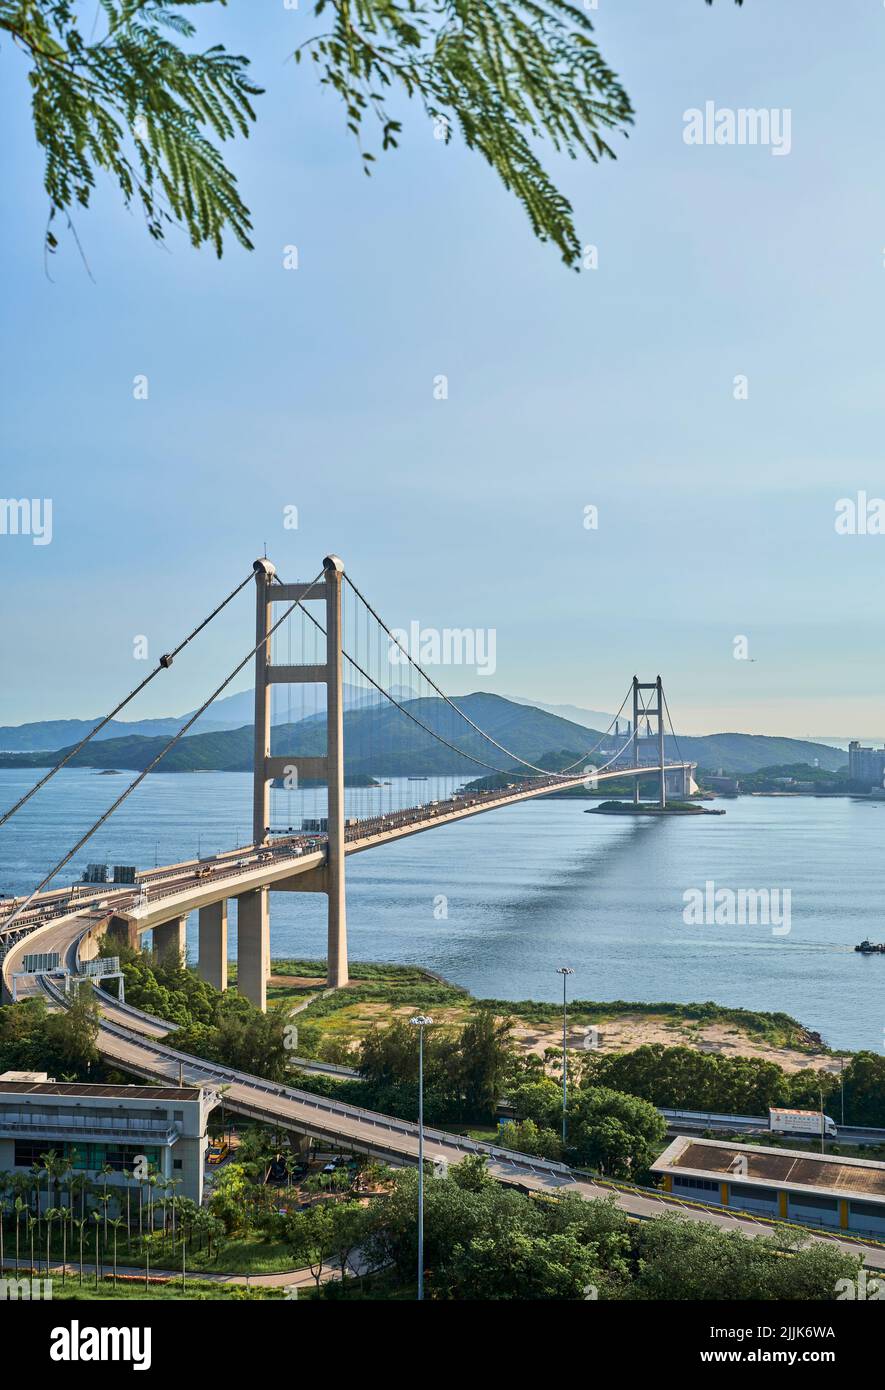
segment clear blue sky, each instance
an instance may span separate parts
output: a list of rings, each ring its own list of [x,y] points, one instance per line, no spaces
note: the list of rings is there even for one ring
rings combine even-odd
[[[97,714],[145,670],[131,658],[135,634],[164,649],[248,568],[265,543],[285,576],[312,577],[331,548],[392,624],[496,628],[497,672],[483,681],[454,669],[445,680],[455,693],[475,687],[612,709],[633,673],[664,675],[676,725],[694,733],[724,728],[805,734],[884,734],[881,605],[885,537],[836,535],[836,499],[884,492],[882,412],[885,309],[885,8],[871,0],[838,6],[819,0],[716,0],[599,0],[596,34],[635,102],[638,123],[613,164],[554,163],[585,240],[599,246],[599,270],[575,275],[533,239],[520,209],[476,155],[438,142],[417,106],[408,112],[404,142],[365,179],[336,98],[285,59],[314,23],[278,0],[235,0],[198,16],[201,37],[250,53],[263,96],[255,136],[228,149],[255,220],[255,252],[195,253],[176,232],[162,251],[105,187],[76,224],[96,282],[87,277],[69,238],[44,277],[42,164],[29,127],[24,59],[6,44],[0,54],[0,102],[5,152],[0,223],[4,268],[4,496],[53,498],[53,543],[0,536],[3,658],[0,722]],[[252,641],[249,601],[190,659],[154,685],[132,715],[168,714],[194,706]],[[682,112],[710,100],[720,107],[790,108],[793,149],[686,146]],[[736,635],[748,636],[753,663],[732,658]],[[449,400],[433,400],[434,374],[448,374]],[[286,244],[299,245],[300,270],[282,269]],[[149,375],[149,400],[132,399],[135,374]],[[599,506],[599,531],[583,529],[585,505]],[[733,400],[733,377],[749,377],[749,400]],[[299,507],[299,530],[282,529],[286,504]]]

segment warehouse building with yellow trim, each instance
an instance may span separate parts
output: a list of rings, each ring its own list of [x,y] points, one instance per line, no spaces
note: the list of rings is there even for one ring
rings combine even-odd
[[[865,1234],[877,1238],[885,1238],[885,1162],[816,1154],[802,1151],[680,1136],[671,1143],[650,1169],[659,1176],[662,1190],[686,1199],[794,1223]]]

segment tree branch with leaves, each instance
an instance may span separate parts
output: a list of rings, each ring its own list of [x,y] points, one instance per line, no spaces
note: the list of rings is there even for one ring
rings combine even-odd
[[[381,150],[396,148],[402,125],[389,106],[396,94],[417,101],[447,143],[457,131],[468,148],[478,151],[521,205],[537,238],[554,243],[566,264],[576,267],[582,254],[571,205],[541,161],[544,146],[576,160],[615,158],[612,136],[626,136],[635,116],[628,94],[600,52],[586,8],[569,0],[317,0],[312,12],[320,31],[294,50],[295,62],[311,58],[319,77],[343,102],[348,127],[357,139],[367,174],[376,157],[364,144],[364,119],[378,120]],[[220,257],[227,235],[251,250],[251,217],[219,147],[239,135],[247,136],[256,116],[251,100],[262,92],[248,77],[249,60],[216,44],[202,51],[194,46],[196,26],[186,12],[215,0],[96,0],[104,32],[86,38],[72,0],[0,0],[0,30],[28,62],[35,136],[45,155],[44,183],[49,200],[48,249],[56,249],[55,219],[89,203],[99,169],[111,174],[127,205],[141,205],[150,235],[161,242],[170,226],[184,227],[196,248],[208,242]]]
[[[151,236],[161,242],[169,225],[185,226],[194,247],[209,242],[220,256],[226,231],[250,249],[251,218],[217,144],[247,133],[256,116],[250,100],[261,91],[247,79],[248,59],[216,45],[204,51],[187,51],[179,41],[192,39],[196,28],[181,10],[212,0],[174,0],[166,5],[145,0],[98,0],[106,31],[95,41],[84,38],[71,0],[0,0],[0,27],[28,60],[35,136],[45,155],[44,185],[50,202],[47,246],[53,251],[58,243],[52,224],[59,213],[69,219],[73,207],[88,207],[99,169],[109,172],[127,204],[140,204]]]

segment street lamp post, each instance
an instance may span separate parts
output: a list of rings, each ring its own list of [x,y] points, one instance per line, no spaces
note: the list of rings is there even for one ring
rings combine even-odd
[[[433,1018],[423,1015],[418,1015],[410,1019],[410,1023],[419,1029],[419,1087],[418,1110],[419,1146],[418,1161],[418,1300],[423,1302],[424,1294],[424,1146],[423,1123],[423,1073],[424,1029],[433,1023]]]
[[[568,967],[559,967],[556,972],[561,974],[563,981],[563,1060],[562,1083],[562,1141],[564,1146],[566,1142],[567,1126],[566,1108],[567,1104],[567,1012],[566,989],[568,976],[574,973],[573,969]]]

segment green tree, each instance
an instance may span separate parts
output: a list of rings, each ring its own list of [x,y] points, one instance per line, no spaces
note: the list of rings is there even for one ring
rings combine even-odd
[[[288,1219],[284,1228],[284,1238],[295,1260],[307,1262],[318,1289],[321,1282],[324,1266],[334,1255],[337,1247],[336,1243],[341,1237],[341,1227],[336,1228],[336,1202],[320,1201],[306,1210]]]
[[[846,1121],[851,1124],[879,1127],[885,1126],[885,1056],[864,1051],[854,1055],[844,1074]],[[838,1086],[838,1075],[834,1081]]]
[[[790,1081],[783,1069],[775,1063],[758,1058],[714,1056],[686,1046],[667,1047],[662,1044],[646,1044],[625,1054],[592,1055],[584,1078],[585,1084],[598,1085],[629,1093],[664,1107],[763,1115],[770,1105],[789,1104],[791,1099]]]
[[[459,1063],[456,1079],[461,1092],[460,1099],[467,1116],[483,1116],[493,1112],[501,1096],[504,1079],[515,1051],[510,1032],[510,1019],[497,1017],[493,1010],[482,1007],[470,1020],[460,1032],[457,1048]]]
[[[458,1032],[437,1025],[424,1030],[425,1113],[429,1122],[443,1123],[457,1120],[490,1118],[513,1066],[513,1048],[509,1034],[509,1022],[488,1009],[482,1009]],[[387,1027],[372,1029],[361,1043],[358,1060],[360,1074],[368,1084],[368,1094],[359,1102],[390,1113],[413,1117],[417,1111],[418,1031],[404,1020],[397,1020]]]
[[[531,1236],[544,1232],[544,1214],[529,1200],[489,1178],[475,1163],[452,1166],[447,1177],[429,1179],[425,1184],[425,1264],[434,1296],[449,1297],[454,1285],[453,1262],[455,1248],[475,1239],[503,1237],[508,1230],[517,1229]],[[401,1283],[410,1284],[414,1280],[417,1257],[417,1173],[411,1170],[397,1173],[389,1196],[373,1208],[374,1222],[363,1244],[372,1267],[393,1266]]]
[[[245,1224],[246,1210],[246,1199],[250,1186],[248,1178],[243,1168],[237,1164],[229,1164],[219,1174],[209,1200],[209,1212],[223,1223],[225,1231],[229,1234],[239,1229]]]
[[[293,53],[296,62],[309,57],[321,84],[339,96],[368,173],[376,156],[362,145],[365,117],[377,121],[382,149],[396,148],[402,124],[388,104],[396,94],[415,100],[446,142],[456,130],[468,148],[478,151],[521,204],[537,237],[555,243],[567,265],[577,265],[581,250],[570,205],[544,168],[536,146],[544,139],[557,152],[596,161],[614,156],[610,133],[626,134],[635,117],[628,95],[599,50],[586,8],[568,0],[315,0],[316,31]],[[220,256],[226,234],[250,248],[251,217],[218,145],[248,131],[256,116],[251,99],[261,91],[248,77],[248,59],[219,45],[196,47],[194,25],[185,12],[211,0],[98,0],[104,23],[90,34],[74,0],[0,0],[0,24],[29,65],[34,132],[45,157],[44,181],[50,204],[49,249],[56,247],[53,218],[88,205],[98,170],[109,172],[127,204],[141,205],[150,235],[161,241],[169,224],[185,227],[195,247],[209,242]]]
[[[641,1223],[638,1232],[638,1275],[635,1286],[635,1297],[670,1300],[835,1300],[837,1279],[857,1277],[860,1261],[833,1246],[790,1236],[748,1237],[739,1232],[723,1232],[714,1226],[673,1215]]]
[[[653,1105],[634,1096],[601,1087],[591,1087],[578,1092],[568,1105],[568,1141],[567,1155],[575,1163],[601,1169],[609,1176],[639,1178],[653,1160],[665,1138],[667,1129],[666,1122]]]
[[[50,1014],[46,1018],[44,1028],[48,1055],[44,1060],[44,1068],[50,1064],[56,1069],[68,1069],[88,1074],[90,1067],[98,1061],[97,1039],[99,1030],[100,1010],[90,987],[79,989],[69,1007]]]
[[[501,1127],[497,1141],[503,1148],[515,1150],[520,1153],[558,1160],[562,1158],[562,1144],[560,1135],[553,1129],[539,1128],[531,1118],[519,1121],[509,1122]]]
[[[561,1085],[546,1077],[533,1081],[526,1082],[510,1090],[509,1097],[519,1120],[531,1120],[541,1129],[561,1129],[562,1091]]]
[[[465,1244],[456,1244],[451,1261],[451,1296],[460,1300],[542,1299],[577,1300],[588,1297],[592,1288],[598,1290],[601,1274],[595,1252],[570,1235],[532,1236],[515,1228],[500,1235],[469,1239]]]

